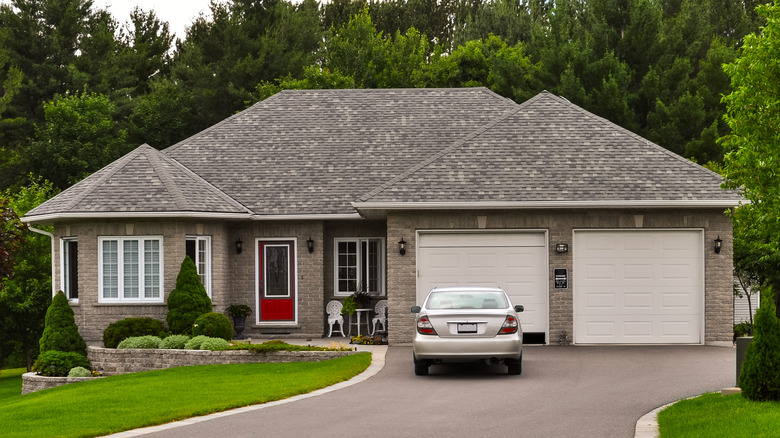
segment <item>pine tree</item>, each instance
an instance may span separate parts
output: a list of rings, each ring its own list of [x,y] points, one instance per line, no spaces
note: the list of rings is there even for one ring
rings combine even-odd
[[[189,256],[185,256],[178,275],[175,288],[170,294],[167,302],[168,310],[167,319],[169,330],[176,334],[190,334],[195,320],[201,315],[212,311],[212,303],[201,281],[194,263]]]
[[[45,320],[45,328],[39,343],[41,354],[50,351],[72,352],[79,353],[86,356],[86,343],[78,332],[78,328],[75,322],[74,312],[70,306],[67,299],[61,290],[54,297],[46,313]]]
[[[771,296],[771,292],[768,288],[762,291],[762,303],[754,318],[754,336],[746,351],[745,360],[742,366],[739,378],[739,385],[742,390],[743,397],[755,401],[780,401],[780,320],[775,316],[776,309],[774,301]]]

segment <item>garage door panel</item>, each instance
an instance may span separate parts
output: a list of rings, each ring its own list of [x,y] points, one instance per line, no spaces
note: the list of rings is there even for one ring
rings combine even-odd
[[[574,260],[573,277],[575,316],[575,343],[700,343],[702,338],[703,262],[702,232],[694,230],[639,230],[633,231],[605,230],[601,231],[576,231],[574,237]]]
[[[417,303],[420,304],[432,287],[461,286],[491,286],[504,288],[513,304],[522,304],[526,310],[520,315],[523,331],[547,333],[548,309],[548,270],[546,262],[546,241],[544,233],[419,233],[418,254]]]

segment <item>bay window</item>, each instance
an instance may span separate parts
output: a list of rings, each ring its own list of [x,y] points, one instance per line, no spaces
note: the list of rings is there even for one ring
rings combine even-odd
[[[163,276],[162,237],[156,236],[134,237],[98,237],[99,291],[99,302],[163,302]]]

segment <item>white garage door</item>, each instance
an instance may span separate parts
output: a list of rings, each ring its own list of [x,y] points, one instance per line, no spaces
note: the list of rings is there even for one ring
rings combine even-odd
[[[573,240],[574,254],[573,278],[574,296],[574,339],[576,343],[670,344],[675,343],[702,343],[703,283],[703,238],[701,230],[606,231],[575,231]]]
[[[526,309],[520,316],[523,332],[547,333],[548,310],[547,303],[548,273],[546,251],[546,237],[544,232],[508,233],[464,232],[460,233],[420,233],[417,248],[417,304],[421,304],[429,291],[435,287],[460,286],[471,286],[500,287],[506,291],[513,304],[522,304]]]

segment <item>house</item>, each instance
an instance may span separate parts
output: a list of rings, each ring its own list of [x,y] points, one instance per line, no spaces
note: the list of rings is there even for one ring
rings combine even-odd
[[[254,311],[245,333],[255,337],[320,337],[327,332],[325,304],[360,290],[388,299],[388,340],[392,345],[411,342],[415,318],[409,311],[434,285],[498,285],[527,310],[521,316],[527,342],[594,344],[728,344],[732,338],[732,226],[725,211],[739,204],[739,194],[720,189],[720,176],[545,91],[520,105],[483,88],[283,91],[161,152],[143,145],[26,214],[25,223],[54,225],[54,283],[70,297],[81,333],[88,342],[98,343],[108,323],[122,318],[148,316],[165,320],[166,302],[186,253],[193,258],[217,312],[234,303],[248,303]]]

